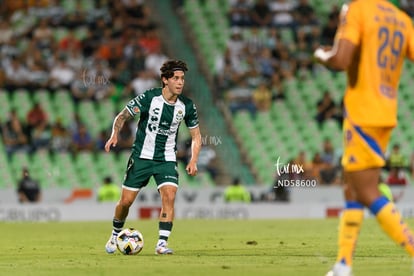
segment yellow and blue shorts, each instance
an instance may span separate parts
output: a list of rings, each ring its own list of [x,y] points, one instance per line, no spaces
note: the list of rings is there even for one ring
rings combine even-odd
[[[346,118],[344,119],[343,128],[344,150],[342,158],[342,165],[345,171],[356,171],[374,168],[379,168],[385,166],[385,152],[388,145],[393,127],[360,127],[353,124]]]

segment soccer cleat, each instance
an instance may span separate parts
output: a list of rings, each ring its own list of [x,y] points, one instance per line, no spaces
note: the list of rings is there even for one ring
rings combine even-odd
[[[336,263],[333,267],[325,276],[352,276],[352,270],[350,266],[345,265],[341,263]]]
[[[115,252],[117,249],[117,235],[111,234],[111,236],[106,244],[105,248],[107,253],[111,254]]]
[[[162,241],[158,243],[155,249],[155,254],[158,255],[168,255],[173,254],[173,250],[167,247],[168,245],[166,241]]]

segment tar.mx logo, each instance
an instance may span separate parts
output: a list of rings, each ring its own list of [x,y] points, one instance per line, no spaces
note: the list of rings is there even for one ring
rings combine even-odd
[[[273,188],[288,188],[297,187],[301,188],[308,187],[316,187],[316,179],[311,179],[303,178],[305,171],[302,164],[298,164],[294,163],[293,164],[287,163],[286,164],[281,162],[279,156],[275,165],[276,166],[276,170],[278,177],[276,182]]]
[[[82,80],[85,87],[105,86],[110,84],[109,76],[108,76],[103,72],[88,72],[87,68],[86,70],[85,68],[82,73]]]
[[[202,145],[212,145],[217,146],[222,144],[222,141],[220,137],[218,136],[214,136],[204,135],[206,136],[202,136],[201,139]]]
[[[276,167],[277,173],[279,177],[284,174],[291,174],[289,173],[299,174],[304,173],[303,165],[301,164],[294,164],[286,163],[288,164],[281,163],[280,158],[279,156],[275,165]]]

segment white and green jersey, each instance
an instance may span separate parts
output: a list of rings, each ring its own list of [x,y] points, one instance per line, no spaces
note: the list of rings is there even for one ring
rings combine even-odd
[[[176,161],[176,146],[178,131],[181,122],[184,120],[189,129],[197,127],[199,123],[196,108],[192,101],[184,96],[179,95],[176,103],[172,104],[167,102],[162,95],[162,88],[152,88],[131,100],[126,107],[132,116],[140,115],[135,141],[132,149],[140,158],[161,161]]]

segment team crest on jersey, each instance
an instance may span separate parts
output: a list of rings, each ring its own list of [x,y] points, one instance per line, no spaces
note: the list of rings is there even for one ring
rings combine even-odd
[[[184,115],[182,110],[178,110],[176,114],[176,115],[175,119],[180,122],[181,121],[183,120]]]
[[[138,107],[136,105],[133,109],[134,114],[135,113],[138,113],[140,111]]]

